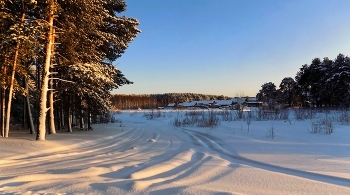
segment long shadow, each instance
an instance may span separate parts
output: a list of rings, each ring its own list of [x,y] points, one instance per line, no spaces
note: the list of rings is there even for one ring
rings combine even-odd
[[[316,173],[309,172],[301,170],[283,167],[282,166],[274,165],[254,160],[250,159],[237,155],[232,154],[220,147],[215,147],[215,141],[212,139],[214,136],[201,133],[194,131],[183,129],[183,131],[191,131],[191,134],[194,135],[204,143],[212,150],[216,152],[223,158],[228,160],[232,159],[241,161],[241,163],[249,166],[256,167],[266,170],[295,176],[309,179],[341,186],[350,187],[350,179],[334,176],[327,175]],[[215,138],[215,140],[220,140],[219,138]]]

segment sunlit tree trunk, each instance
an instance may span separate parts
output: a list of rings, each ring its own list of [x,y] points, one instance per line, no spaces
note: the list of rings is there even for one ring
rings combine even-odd
[[[1,97],[0,102],[1,107],[0,108],[1,108],[0,113],[1,111],[1,119],[0,117],[1,125],[1,136],[4,137],[5,133],[5,89],[3,88],[1,88],[0,93],[1,93],[0,96]]]
[[[55,6],[53,2],[51,2],[50,8],[50,12],[48,20],[49,27],[49,31],[47,39],[48,42],[46,48],[46,56],[45,63],[43,68],[43,72],[42,83],[40,92],[39,111],[38,130],[36,138],[36,140],[45,140],[46,126],[46,117],[48,109],[47,106],[47,95],[49,82],[49,78],[50,72],[49,73],[51,63],[52,49],[54,39],[52,38],[54,37],[53,32],[53,28],[54,12]]]
[[[15,55],[14,57],[14,61],[12,69],[11,77],[11,81],[9,89],[7,105],[6,119],[5,126],[5,137],[8,137],[9,133],[10,121],[11,111],[11,107],[13,94],[13,90],[14,80],[16,68],[18,57],[18,52],[20,44],[20,41],[18,41],[16,47]]]
[[[53,79],[51,79],[50,82],[49,99],[49,106],[50,108],[49,113],[50,119],[49,123],[50,127],[50,134],[56,134],[55,124],[54,113],[54,94]],[[54,52],[54,45],[53,43],[51,47],[51,52]],[[52,34],[54,35],[55,31],[54,27],[52,30]],[[54,41],[52,41],[54,44],[55,40],[55,36],[53,36],[52,39]],[[53,66],[51,63],[51,68],[52,70]]]
[[[5,137],[8,137],[9,133],[10,121],[11,112],[11,108],[13,93],[13,88],[15,76],[17,63],[18,61],[18,56],[20,45],[20,40],[18,40],[17,43],[15,51],[14,61],[13,64],[11,76],[11,80],[9,90],[7,106],[5,130]],[[24,22],[25,16],[24,12],[22,15],[21,21],[22,25]]]
[[[22,124],[22,128],[24,129],[30,125],[26,125],[28,124],[27,118],[28,119],[27,113],[26,98],[27,97],[23,96],[23,113]]]

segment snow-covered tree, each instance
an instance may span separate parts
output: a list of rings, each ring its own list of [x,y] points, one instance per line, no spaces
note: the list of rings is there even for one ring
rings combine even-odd
[[[279,88],[280,93],[281,97],[281,102],[287,103],[290,107],[292,104],[293,98],[295,91],[296,83],[293,78],[289,77],[285,77],[281,82]]]
[[[32,13],[27,10],[35,9],[36,5],[35,2],[30,0],[14,0],[12,1],[2,1],[1,5],[0,14],[1,31],[0,32],[0,59],[2,63],[0,67],[2,75],[0,83],[2,90],[2,112],[4,117],[5,104],[4,96],[6,90],[8,95],[6,107],[6,120],[4,136],[8,137],[11,113],[12,98],[14,94],[18,92],[28,97],[28,90],[19,83],[24,83],[24,79],[30,79],[29,76],[28,64],[30,64],[33,59],[34,44],[40,42],[40,34],[38,30],[40,26],[37,21],[33,20]],[[37,37],[33,37],[36,33]],[[3,122],[1,127],[4,127]],[[22,81],[18,80],[22,78]]]
[[[78,1],[58,1],[57,26],[62,32],[59,36],[60,45],[55,46],[55,53],[61,54],[56,56],[56,61],[59,67],[53,67],[60,79],[56,84],[56,90],[66,89],[65,93],[56,93],[61,96],[65,95],[75,99],[86,99],[87,96],[94,101],[86,101],[91,103],[96,102],[101,106],[102,110],[108,110],[104,103],[110,94],[110,90],[118,87],[118,79],[125,79],[125,77],[117,74],[119,72],[112,73],[106,69],[106,61],[111,62],[119,58],[129,44],[136,36],[141,31],[136,28],[138,22],[135,18],[117,17],[116,13],[124,11],[126,7],[125,1],[104,1],[106,0],[95,1],[90,0],[85,1],[82,0]],[[96,75],[92,74],[89,79],[78,73],[86,71],[99,72]],[[104,83],[108,80],[101,80],[102,76],[109,79],[112,83]],[[67,90],[65,86],[69,86],[70,89],[77,88],[80,90]],[[66,85],[68,81],[75,81],[70,85]],[[91,89],[96,85],[99,89]],[[70,116],[67,112],[66,117]],[[97,85],[105,85],[101,87]],[[64,97],[59,99],[65,99]]]
[[[271,107],[274,103],[275,105],[276,100],[277,92],[275,84],[271,82],[270,82],[263,84],[260,89],[258,95],[257,93],[256,98],[260,101],[261,101],[268,103]]]
[[[349,93],[350,87],[350,58],[347,56],[342,55],[344,54],[339,54],[333,62],[332,71],[333,74],[329,76],[332,76],[327,80],[327,84],[332,86],[333,90],[333,96],[336,100],[333,100],[339,104],[341,104],[349,106],[350,104],[350,97],[349,99],[350,91]]]

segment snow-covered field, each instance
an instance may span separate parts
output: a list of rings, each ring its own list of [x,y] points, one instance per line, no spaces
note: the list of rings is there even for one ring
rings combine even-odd
[[[309,132],[312,128],[311,124],[319,119],[296,121],[291,112],[289,120],[266,120],[262,121],[252,120],[248,129],[247,120],[223,121],[215,128],[201,128],[194,126],[177,127],[173,125],[175,117],[184,118],[184,111],[161,111],[161,117],[150,119],[145,116],[147,111],[126,111],[115,115],[120,122],[116,123],[94,125],[94,131],[74,132],[70,134],[62,131],[55,135],[49,135],[46,141],[34,142],[34,136],[13,129],[9,139],[0,138],[0,194],[150,194],[154,195],[185,194],[264,194],[268,195],[309,194],[326,195],[350,194],[350,126],[333,121],[334,134],[328,135],[323,132],[314,134]],[[271,133],[273,128],[275,134],[272,140]]]

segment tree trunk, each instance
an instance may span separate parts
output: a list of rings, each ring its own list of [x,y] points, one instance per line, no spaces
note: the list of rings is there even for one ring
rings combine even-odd
[[[64,127],[65,126],[65,122],[64,117],[65,117],[64,112],[64,107],[62,103],[60,104],[61,106],[60,107],[60,111],[59,116],[60,114],[60,119],[61,127]]]
[[[82,102],[82,97],[80,97],[79,105],[78,110],[79,108],[79,118],[80,130],[84,130],[84,119],[83,115]]]
[[[72,132],[72,118],[70,106],[70,94],[68,94],[67,97],[67,104],[66,111],[67,115],[66,113],[66,117],[67,121],[66,119],[67,130],[68,132]]]
[[[84,130],[84,122],[83,111],[81,108],[80,113],[79,121],[80,125],[80,130]]]
[[[60,105],[57,105],[56,103],[56,109],[55,110],[57,118],[56,116],[57,128],[57,130],[60,130],[61,128],[61,119],[62,121],[61,117],[60,112],[61,114],[61,109]]]
[[[29,124],[30,132],[31,134],[35,134],[36,133],[35,130],[33,122],[33,118],[32,116],[30,104],[29,98],[27,95],[26,100],[27,109]]]
[[[20,43],[20,41],[18,41],[16,46],[16,50],[14,60],[11,76],[11,81],[9,89],[8,97],[7,108],[6,116],[5,131],[5,137],[8,137],[9,135],[10,121],[11,111],[11,107],[13,94],[13,90],[14,80],[16,68],[18,56],[18,52]]]
[[[1,117],[0,120],[1,124],[0,122],[1,128],[1,137],[4,137],[5,133],[5,124],[4,126],[5,118],[5,90],[6,89],[2,88],[0,90],[0,106],[1,104],[0,110],[1,108],[0,113]]]
[[[16,47],[16,49],[14,59],[11,76],[11,81],[9,89],[8,100],[7,104],[8,102],[6,117],[5,135],[5,137],[8,137],[9,132],[10,120],[11,112],[11,108],[13,92],[13,88],[17,63],[18,59],[18,55],[20,46],[20,40],[18,40]],[[22,11],[21,23],[23,26],[25,17],[24,9]],[[22,1],[22,6],[24,6],[23,3]]]
[[[35,134],[35,129],[34,127],[32,114],[31,109],[29,97],[28,85],[27,80],[28,79],[24,78],[25,87],[28,92],[28,93],[25,98],[26,105],[27,109],[26,108],[27,114],[27,116],[29,124],[30,132],[31,134]]]
[[[55,124],[54,113],[54,94],[52,89],[51,89],[49,95],[50,113],[50,134],[56,134]],[[51,88],[54,86],[52,84],[52,79],[50,82]]]
[[[23,129],[27,128],[26,124],[28,123],[27,118],[28,118],[27,114],[26,105],[26,98],[27,97],[23,96],[23,114],[22,123],[22,127]]]
[[[88,126],[88,130],[93,130],[92,126],[91,115],[90,110],[90,106],[88,109],[88,116],[87,120]]]
[[[47,106],[47,96],[50,72],[49,71],[51,63],[52,48],[54,39],[53,30],[54,9],[55,9],[53,2],[50,6],[50,13],[48,21],[49,25],[49,29],[48,38],[47,36],[48,42],[46,48],[46,56],[45,63],[43,69],[43,79],[41,88],[39,113],[38,130],[36,138],[36,140],[45,140],[46,126],[46,117],[48,109]]]
[[[49,103],[50,111],[49,109],[50,115],[50,119],[49,123],[50,127],[50,134],[56,134],[55,124],[54,111],[54,91],[53,80],[51,77],[50,82],[49,99]],[[51,51],[53,54],[54,50],[54,45],[53,43],[51,47]],[[55,32],[55,28],[52,29],[52,33],[54,36]],[[52,37],[52,42],[54,43],[55,41],[55,36]],[[53,69],[53,65],[51,64],[50,68],[51,70]],[[52,77],[52,73],[50,76]],[[55,57],[53,56],[52,56],[53,58]]]

